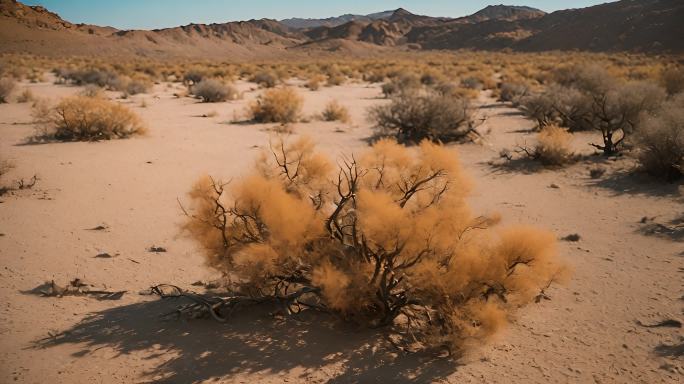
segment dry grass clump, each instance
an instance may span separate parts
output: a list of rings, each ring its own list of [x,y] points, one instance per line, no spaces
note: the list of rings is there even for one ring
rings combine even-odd
[[[407,92],[413,92],[417,90],[421,87],[421,83],[419,78],[412,74],[407,74],[394,77],[388,82],[382,85],[381,89],[385,97],[391,97]]]
[[[80,96],[75,96],[62,99],[57,105],[51,107],[43,103],[36,103],[33,114],[37,121],[40,133],[34,139],[41,140],[78,141],[105,140],[123,138],[136,134],[143,134],[146,130],[139,117],[128,108],[120,104],[104,99]]]
[[[537,141],[534,153],[535,157],[545,165],[559,166],[568,163],[573,158],[572,141],[572,135],[567,129],[559,127],[555,125],[550,125],[543,128],[537,135]]]
[[[278,83],[278,77],[274,73],[265,71],[261,71],[254,74],[250,79],[250,81],[255,83],[261,87],[266,88],[271,88],[275,87]]]
[[[303,101],[300,95],[292,88],[268,89],[253,103],[249,107],[248,111],[253,121],[264,123],[271,123],[275,122],[284,123],[291,123],[297,121],[300,117]]]
[[[507,101],[511,102],[514,106],[518,106],[521,102],[530,92],[529,86],[525,84],[505,82],[501,84],[500,89],[499,99],[503,101]]]
[[[0,81],[0,103],[7,103],[10,95],[15,88],[16,87],[16,83],[13,79],[9,78],[2,78]]]
[[[191,93],[204,102],[220,102],[228,100],[235,100],[240,98],[240,93],[236,88],[232,86],[215,79],[204,79],[190,88]]]
[[[669,95],[673,95],[684,92],[684,67],[676,66],[667,68],[662,72],[661,76],[661,80],[666,90]]]
[[[31,90],[27,88],[25,88],[17,97],[17,99],[16,99],[18,103],[24,103],[31,102],[35,100],[35,97]]]
[[[665,178],[670,181],[680,178],[684,173],[684,96],[680,95],[675,99],[665,103],[655,114],[645,117],[640,124],[635,137],[635,143],[639,151],[638,156],[640,163],[646,171],[654,175]]]
[[[103,96],[103,92],[102,88],[92,84],[89,84],[84,87],[78,94],[85,97],[89,97],[98,98]]]
[[[322,119],[325,121],[339,121],[343,123],[349,123],[351,119],[348,109],[344,106],[339,104],[337,101],[333,100],[327,104],[321,115]]]
[[[242,301],[252,303],[275,302],[295,313],[309,308],[335,314],[348,321],[376,328],[383,327],[396,336],[397,343],[413,350],[431,347],[444,347],[455,352],[483,343],[505,326],[510,315],[527,303],[548,299],[546,289],[564,275],[564,267],[557,261],[555,236],[549,232],[527,227],[496,228],[497,217],[474,216],[465,202],[471,187],[453,151],[425,141],[414,152],[390,140],[379,141],[356,161],[349,157],[336,168],[325,155],[316,152],[310,140],[302,139],[291,144],[279,143],[261,158],[253,172],[234,184],[226,185],[207,177],[200,179],[190,193],[191,203],[185,228],[203,249],[208,265],[232,277],[226,289],[229,293],[212,310],[215,317],[224,317],[222,311],[239,306]]]
[[[203,80],[203,78],[207,76],[207,74],[205,71],[198,69],[190,69],[184,73],[182,79],[184,84],[188,85],[192,85],[197,84]]]
[[[393,98],[391,103],[372,107],[369,110],[369,119],[375,123],[375,127],[380,135],[394,136],[400,143],[418,143],[425,139],[437,142],[446,142],[460,140],[473,131],[472,110],[467,99],[454,95],[431,92],[423,94],[415,92],[411,93],[404,92]]]
[[[326,80],[325,76],[321,75],[314,75],[310,77],[309,77],[305,86],[309,89],[313,91],[320,89],[321,83],[325,81]]]

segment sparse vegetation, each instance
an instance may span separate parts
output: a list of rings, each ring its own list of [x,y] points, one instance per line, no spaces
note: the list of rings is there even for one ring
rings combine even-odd
[[[126,107],[117,103],[99,98],[79,96],[64,98],[56,105],[50,107],[43,103],[37,103],[34,107],[34,116],[38,125],[39,133],[34,139],[38,140],[80,141],[107,140],[128,137],[132,135],[145,133],[145,128],[138,116]]]
[[[232,86],[215,79],[204,79],[191,87],[191,91],[196,97],[201,99],[204,102],[220,102],[228,100],[235,100],[239,98],[240,94],[238,90]]]
[[[197,182],[190,195],[191,203],[185,228],[202,247],[209,265],[235,278],[224,288],[233,293],[211,299],[215,304],[209,309],[214,317],[223,318],[222,310],[239,306],[243,303],[277,302],[295,312],[309,308],[335,313],[350,322],[389,329],[405,344],[417,348],[444,347],[454,352],[483,343],[505,325],[509,314],[524,304],[546,298],[545,289],[564,276],[564,269],[556,259],[555,235],[525,226],[496,230],[497,217],[472,217],[465,201],[470,187],[452,151],[428,142],[421,143],[416,158],[403,147],[389,140],[380,141],[356,161],[348,158],[335,170],[327,158],[315,151],[310,141],[302,139],[292,144],[276,144],[272,156],[264,155],[253,173],[230,187],[206,177]],[[206,311],[206,306],[196,306],[197,310]]]
[[[573,155],[572,146],[572,134],[565,129],[555,125],[548,125],[541,130],[537,135],[535,148],[531,152],[525,149],[523,150],[533,158],[540,161],[543,165],[558,166],[563,165],[567,163],[571,160]]]
[[[675,99],[666,103],[654,114],[643,118],[635,136],[635,140],[638,151],[638,157],[641,164],[649,173],[671,181],[680,178],[684,173],[684,96],[681,95]]]
[[[351,119],[349,112],[347,108],[341,105],[336,101],[330,101],[326,106],[324,110],[321,115],[324,121],[339,121],[343,123],[348,123]]]
[[[300,118],[303,101],[294,89],[290,88],[268,89],[253,103],[249,107],[249,114],[252,120],[262,123],[271,123],[275,122],[282,123],[291,123],[296,121]]]
[[[469,103],[466,99],[452,95],[443,95],[432,92],[427,94],[411,93],[405,92],[393,98],[391,103],[370,108],[369,113],[369,119],[375,123],[375,127],[379,134],[392,136],[403,143],[418,143],[425,139],[436,142],[447,142],[463,139],[468,133],[473,132],[473,124],[472,113]]]
[[[16,82],[10,78],[0,78],[0,103],[7,103],[10,95],[16,86]]]
[[[276,75],[270,72],[261,71],[257,73],[249,80],[257,84],[261,87],[266,88],[272,88],[276,86],[278,82],[278,79]]]
[[[16,99],[18,103],[25,103],[34,101],[35,98],[33,94],[30,89],[26,88],[17,96],[17,99]]]

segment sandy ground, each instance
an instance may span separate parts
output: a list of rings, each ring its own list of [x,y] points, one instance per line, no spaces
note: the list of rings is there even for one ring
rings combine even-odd
[[[562,170],[543,170],[528,161],[500,162],[499,150],[531,141],[533,124],[515,111],[482,95],[480,114],[489,118],[479,129],[486,134],[486,143],[453,145],[477,185],[470,203],[481,212],[501,212],[505,223],[527,223],[551,229],[560,237],[577,232],[580,242],[559,241],[562,256],[575,269],[571,283],[550,289],[551,300],[527,307],[495,341],[458,362],[423,354],[405,356],[385,347],[372,332],[318,317],[304,317],[301,321],[260,313],[239,315],[226,325],[207,320],[161,322],[158,315],[172,310],[176,303],[155,300],[137,293],[154,284],[169,282],[188,288],[193,281],[210,279],[217,274],[206,268],[191,241],[179,235],[179,223],[183,220],[177,201],[203,172],[225,179],[239,176],[268,142],[272,125],[229,123],[257,93],[253,84],[241,83],[245,100],[205,105],[192,99],[172,97],[178,86],[157,85],[153,93],[124,100],[149,124],[148,136],[111,142],[20,145],[33,132],[29,104],[0,104],[0,155],[17,165],[4,182],[39,175],[36,187],[0,197],[0,383],[90,383],[287,382],[338,383],[356,382],[543,383],[555,382],[638,383],[682,382],[684,373],[682,328],[639,326],[682,317],[682,274],[684,270],[684,209],[679,185],[659,184],[627,173],[634,165],[629,159],[614,161],[594,156]],[[351,84],[312,92],[302,89],[306,115],[318,114],[332,98],[351,109],[353,125],[313,121],[294,125],[295,135],[308,134],[331,156],[364,148],[371,129],[365,118],[366,107],[382,102],[378,86]],[[75,276],[112,290],[128,290],[120,300],[112,301],[83,297],[45,298],[23,293],[50,279],[62,284]],[[79,88],[41,83],[25,85],[37,96],[55,98],[78,92]],[[589,154],[590,133],[576,136],[577,149]],[[589,169],[599,166],[608,170],[601,178],[591,179]],[[165,246],[167,253],[150,253],[148,246]],[[93,257],[104,252],[116,256],[108,259]],[[106,231],[86,230],[104,224]],[[199,117],[216,110],[216,117]],[[655,218],[640,224],[642,217]]]

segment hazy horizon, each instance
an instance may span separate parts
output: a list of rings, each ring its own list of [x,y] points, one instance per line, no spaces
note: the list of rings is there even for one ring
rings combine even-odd
[[[471,14],[489,5],[501,4],[502,0],[494,1],[474,0],[455,3],[449,0],[435,0],[429,1],[407,0],[402,1],[386,0],[371,2],[357,0],[324,2],[305,0],[296,0],[285,2],[274,0],[259,0],[234,4],[219,0],[206,0],[190,2],[186,0],[122,0],[114,2],[106,2],[82,0],[28,0],[22,2],[28,5],[40,5],[60,15],[63,19],[72,22],[114,27],[120,29],[152,29],[172,27],[194,23],[220,23],[232,21],[267,18],[280,20],[290,18],[321,18],[334,17],[346,14],[368,14],[400,8],[404,8],[413,13],[438,17],[459,17]],[[548,12],[571,8],[581,8],[608,2],[604,0],[575,0],[571,1],[549,0],[506,2],[506,5],[528,6]]]

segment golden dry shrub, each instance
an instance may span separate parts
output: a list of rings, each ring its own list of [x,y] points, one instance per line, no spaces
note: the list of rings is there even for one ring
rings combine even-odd
[[[275,301],[294,311],[310,308],[334,313],[347,320],[373,327],[387,327],[414,348],[438,346],[457,350],[484,342],[504,326],[516,310],[525,304],[548,298],[546,289],[567,274],[558,259],[555,236],[547,231],[526,227],[498,228],[497,216],[475,216],[466,201],[472,186],[452,149],[425,141],[411,150],[391,140],[381,140],[358,158],[344,157],[335,168],[326,156],[317,152],[310,140],[304,138],[292,143],[278,142],[260,157],[253,172],[237,182],[224,184],[207,177],[200,179],[190,193],[185,229],[203,249],[208,264],[228,277],[227,291],[233,292],[232,300],[248,298],[252,302]]]
[[[320,89],[321,83],[325,81],[326,77],[322,75],[318,74],[319,75],[313,75],[309,77],[305,85],[307,88],[313,91]]]
[[[325,108],[321,114],[322,119],[325,121],[339,121],[343,123],[349,123],[351,119],[348,109],[344,106],[340,104],[335,100],[328,102]]]
[[[271,123],[275,122],[282,123],[291,123],[297,121],[300,116],[303,103],[301,96],[292,88],[267,89],[260,97],[248,107],[248,112],[252,120],[261,123]]]
[[[105,140],[123,138],[138,134],[144,134],[146,129],[140,118],[128,108],[118,103],[97,97],[75,96],[62,99],[56,106],[49,106],[43,102],[37,102],[34,106],[33,115],[36,120],[39,132],[36,138],[41,139],[65,141],[78,141]]]
[[[535,149],[535,155],[543,164],[550,165],[562,165],[567,163],[573,158],[572,141],[573,135],[566,129],[555,125],[548,125],[539,132],[536,137],[537,141]]]
[[[9,78],[0,78],[0,103],[7,103],[10,95],[15,88],[16,87],[16,83],[13,79]]]

